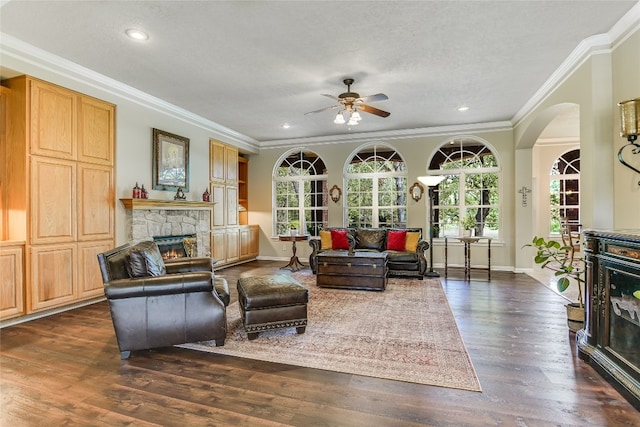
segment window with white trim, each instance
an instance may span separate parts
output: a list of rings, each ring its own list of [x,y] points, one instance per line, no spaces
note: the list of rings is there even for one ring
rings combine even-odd
[[[318,235],[320,229],[327,226],[328,214],[327,170],[323,161],[314,151],[292,151],[281,158],[273,173],[274,222],[273,226],[276,235],[288,234],[291,228],[298,228],[300,234]]]
[[[567,218],[570,231],[576,232],[580,232],[580,149],[575,149],[565,153],[555,160],[550,172],[550,233],[555,234],[560,234],[562,218]]]
[[[350,159],[345,170],[345,192],[347,223],[349,227],[365,228],[390,227],[406,227],[407,215],[407,174],[406,165],[404,161],[396,150],[387,145],[373,144],[362,148]]]
[[[499,237],[500,216],[499,189],[501,175],[497,157],[490,148],[482,140],[469,137],[452,139],[443,144],[430,159],[428,173],[432,175],[443,175],[447,178],[434,188],[433,205],[433,237],[457,236],[461,235],[462,229],[461,222],[463,218],[472,218],[475,223],[473,230],[476,236]]]

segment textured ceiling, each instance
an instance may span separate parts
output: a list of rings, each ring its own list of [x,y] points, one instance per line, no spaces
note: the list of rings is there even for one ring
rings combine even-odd
[[[0,31],[18,39],[169,102],[258,141],[266,141],[361,132],[398,130],[510,120],[584,39],[607,32],[638,1],[212,1],[13,1],[5,2],[0,10]],[[392,112],[386,119],[364,113],[359,127],[332,124],[335,110],[309,115],[303,113],[333,105],[332,100],[319,94],[337,95],[346,89],[342,82],[345,77],[355,78],[352,90],[364,96],[381,92],[390,98],[370,105]],[[151,38],[143,43],[126,38],[125,29],[133,27],[146,31]],[[462,114],[456,109],[465,104],[471,108]],[[284,122],[291,124],[291,129],[280,128]]]

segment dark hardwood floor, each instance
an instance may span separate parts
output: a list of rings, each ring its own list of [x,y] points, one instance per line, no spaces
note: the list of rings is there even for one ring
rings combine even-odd
[[[106,301],[100,303],[2,329],[0,333],[0,425],[5,426],[153,426],[269,426],[284,425],[307,426],[407,426],[423,425],[444,426],[640,426],[640,414],[588,365],[577,358],[574,335],[567,330],[562,298],[526,275],[493,271],[490,284],[482,273],[474,273],[478,280],[464,283],[461,271],[454,271],[447,280],[441,279],[483,389],[481,393],[420,385],[263,362],[175,348],[134,352],[129,360],[121,362]],[[268,270],[281,264],[265,261],[255,262],[219,271],[234,289],[238,275],[252,269]]]

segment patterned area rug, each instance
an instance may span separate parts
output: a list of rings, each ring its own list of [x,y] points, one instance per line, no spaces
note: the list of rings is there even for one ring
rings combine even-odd
[[[474,391],[482,391],[479,382],[441,285],[439,279],[390,279],[386,290],[381,292],[319,288],[315,284],[315,276],[306,270],[291,275],[309,289],[308,325],[304,334],[296,334],[295,328],[261,332],[257,339],[249,342],[243,328],[237,302],[227,308],[228,334],[224,347],[217,347],[212,341],[179,346],[185,348],[265,361],[395,380]]]

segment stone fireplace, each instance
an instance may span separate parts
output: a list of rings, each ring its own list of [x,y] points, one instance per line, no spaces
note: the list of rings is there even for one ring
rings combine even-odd
[[[192,257],[197,256],[197,238],[196,234],[191,234],[187,235],[153,236],[153,239],[156,243],[159,249],[163,259],[170,259],[186,257]]]
[[[212,203],[196,202],[187,202],[159,201],[139,199],[121,199],[126,209],[126,218],[129,241],[136,242],[153,239],[158,236],[169,237],[173,236],[182,240],[187,237],[195,240],[195,253],[191,256],[211,256],[211,240],[210,236],[212,207]]]

